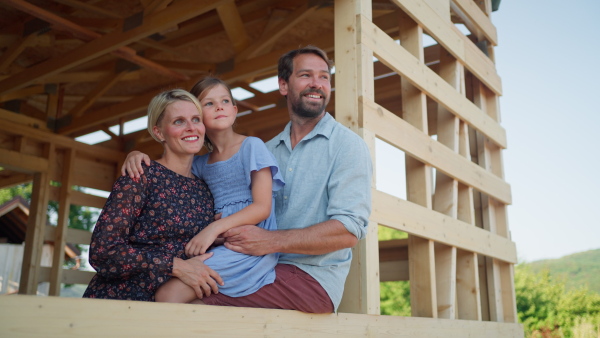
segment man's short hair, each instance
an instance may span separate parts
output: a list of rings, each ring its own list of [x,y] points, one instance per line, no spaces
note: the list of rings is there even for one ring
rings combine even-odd
[[[312,45],[308,45],[308,46],[290,51],[280,57],[278,64],[278,77],[288,82],[291,75],[293,71],[293,61],[296,56],[303,54],[313,54],[318,56],[325,61],[328,67],[328,71],[331,75],[331,69],[333,65],[332,61],[328,59],[326,52],[321,49],[317,47]]]

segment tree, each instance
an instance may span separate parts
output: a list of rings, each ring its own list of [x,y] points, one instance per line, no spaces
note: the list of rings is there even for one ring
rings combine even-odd
[[[533,273],[527,265],[518,265],[515,270],[515,289],[519,322],[523,323],[527,336],[540,337],[574,337],[576,332],[583,330],[582,326],[589,326],[598,328],[600,324],[600,295],[587,289],[586,287],[567,291],[565,280],[553,278],[548,271]]]

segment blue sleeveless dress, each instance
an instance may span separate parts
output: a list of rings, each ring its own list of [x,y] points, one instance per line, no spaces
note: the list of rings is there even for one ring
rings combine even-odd
[[[251,182],[251,172],[269,167],[273,178],[273,193],[284,186],[284,182],[279,170],[276,159],[266,147],[263,141],[255,137],[247,137],[243,142],[238,152],[227,160],[208,164],[208,154],[194,157],[192,172],[207,183],[213,195],[215,204],[215,213],[222,213],[223,218],[241,210],[252,203]],[[251,256],[233,251],[222,245],[208,251],[215,254],[204,262],[223,278],[225,285],[219,287],[219,292],[231,297],[240,297],[254,293],[263,286],[272,283],[275,278],[274,268],[278,261],[278,253],[261,256]],[[274,208],[275,202],[273,198],[270,217],[256,225],[267,230],[277,230]]]

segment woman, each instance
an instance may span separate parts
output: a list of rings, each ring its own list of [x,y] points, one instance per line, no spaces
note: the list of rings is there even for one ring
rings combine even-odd
[[[193,157],[203,146],[205,130],[202,120],[201,108],[197,99],[186,91],[178,89],[161,93],[153,98],[148,108],[148,130],[154,139],[163,144],[164,150],[162,158],[144,167],[144,174],[134,179],[124,176],[118,178],[94,229],[90,249],[89,263],[97,270],[83,297],[153,301],[156,290],[173,275],[192,287],[200,299],[218,290],[217,284],[223,284],[219,275],[202,263],[212,255],[206,254],[189,259],[185,254],[185,245],[195,235],[214,220],[214,202],[207,185],[191,173]]]

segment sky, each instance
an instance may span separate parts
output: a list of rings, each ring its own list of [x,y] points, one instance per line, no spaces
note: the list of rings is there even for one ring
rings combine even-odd
[[[540,259],[557,258],[573,253],[600,248],[600,178],[596,171],[600,170],[598,130],[600,126],[600,109],[598,104],[600,72],[598,61],[600,57],[599,37],[600,33],[600,2],[591,0],[560,1],[556,0],[503,0],[498,11],[491,15],[498,32],[498,45],[495,49],[497,69],[503,84],[503,95],[500,99],[502,123],[507,132],[508,147],[504,152],[505,178],[512,188],[513,204],[508,207],[509,225],[513,240],[517,245],[517,253],[520,261],[532,261]]]
[[[573,253],[600,248],[600,178],[596,171],[600,170],[597,130],[600,126],[600,108],[595,98],[600,97],[600,69],[597,64],[600,57],[600,20],[596,19],[600,12],[600,2],[589,0],[564,1],[550,0],[503,0],[498,11],[492,13],[492,20],[498,31],[498,44],[495,48],[496,68],[502,80],[503,94],[500,99],[501,125],[506,129],[508,147],[503,152],[505,179],[511,186],[513,202],[508,208],[508,219],[512,240],[516,243],[518,262],[529,262],[542,259],[559,258]],[[393,177],[404,167],[403,156],[377,156],[377,189],[405,199],[404,182],[390,182],[386,177]],[[395,149],[381,141],[376,143],[376,154],[393,153]]]

